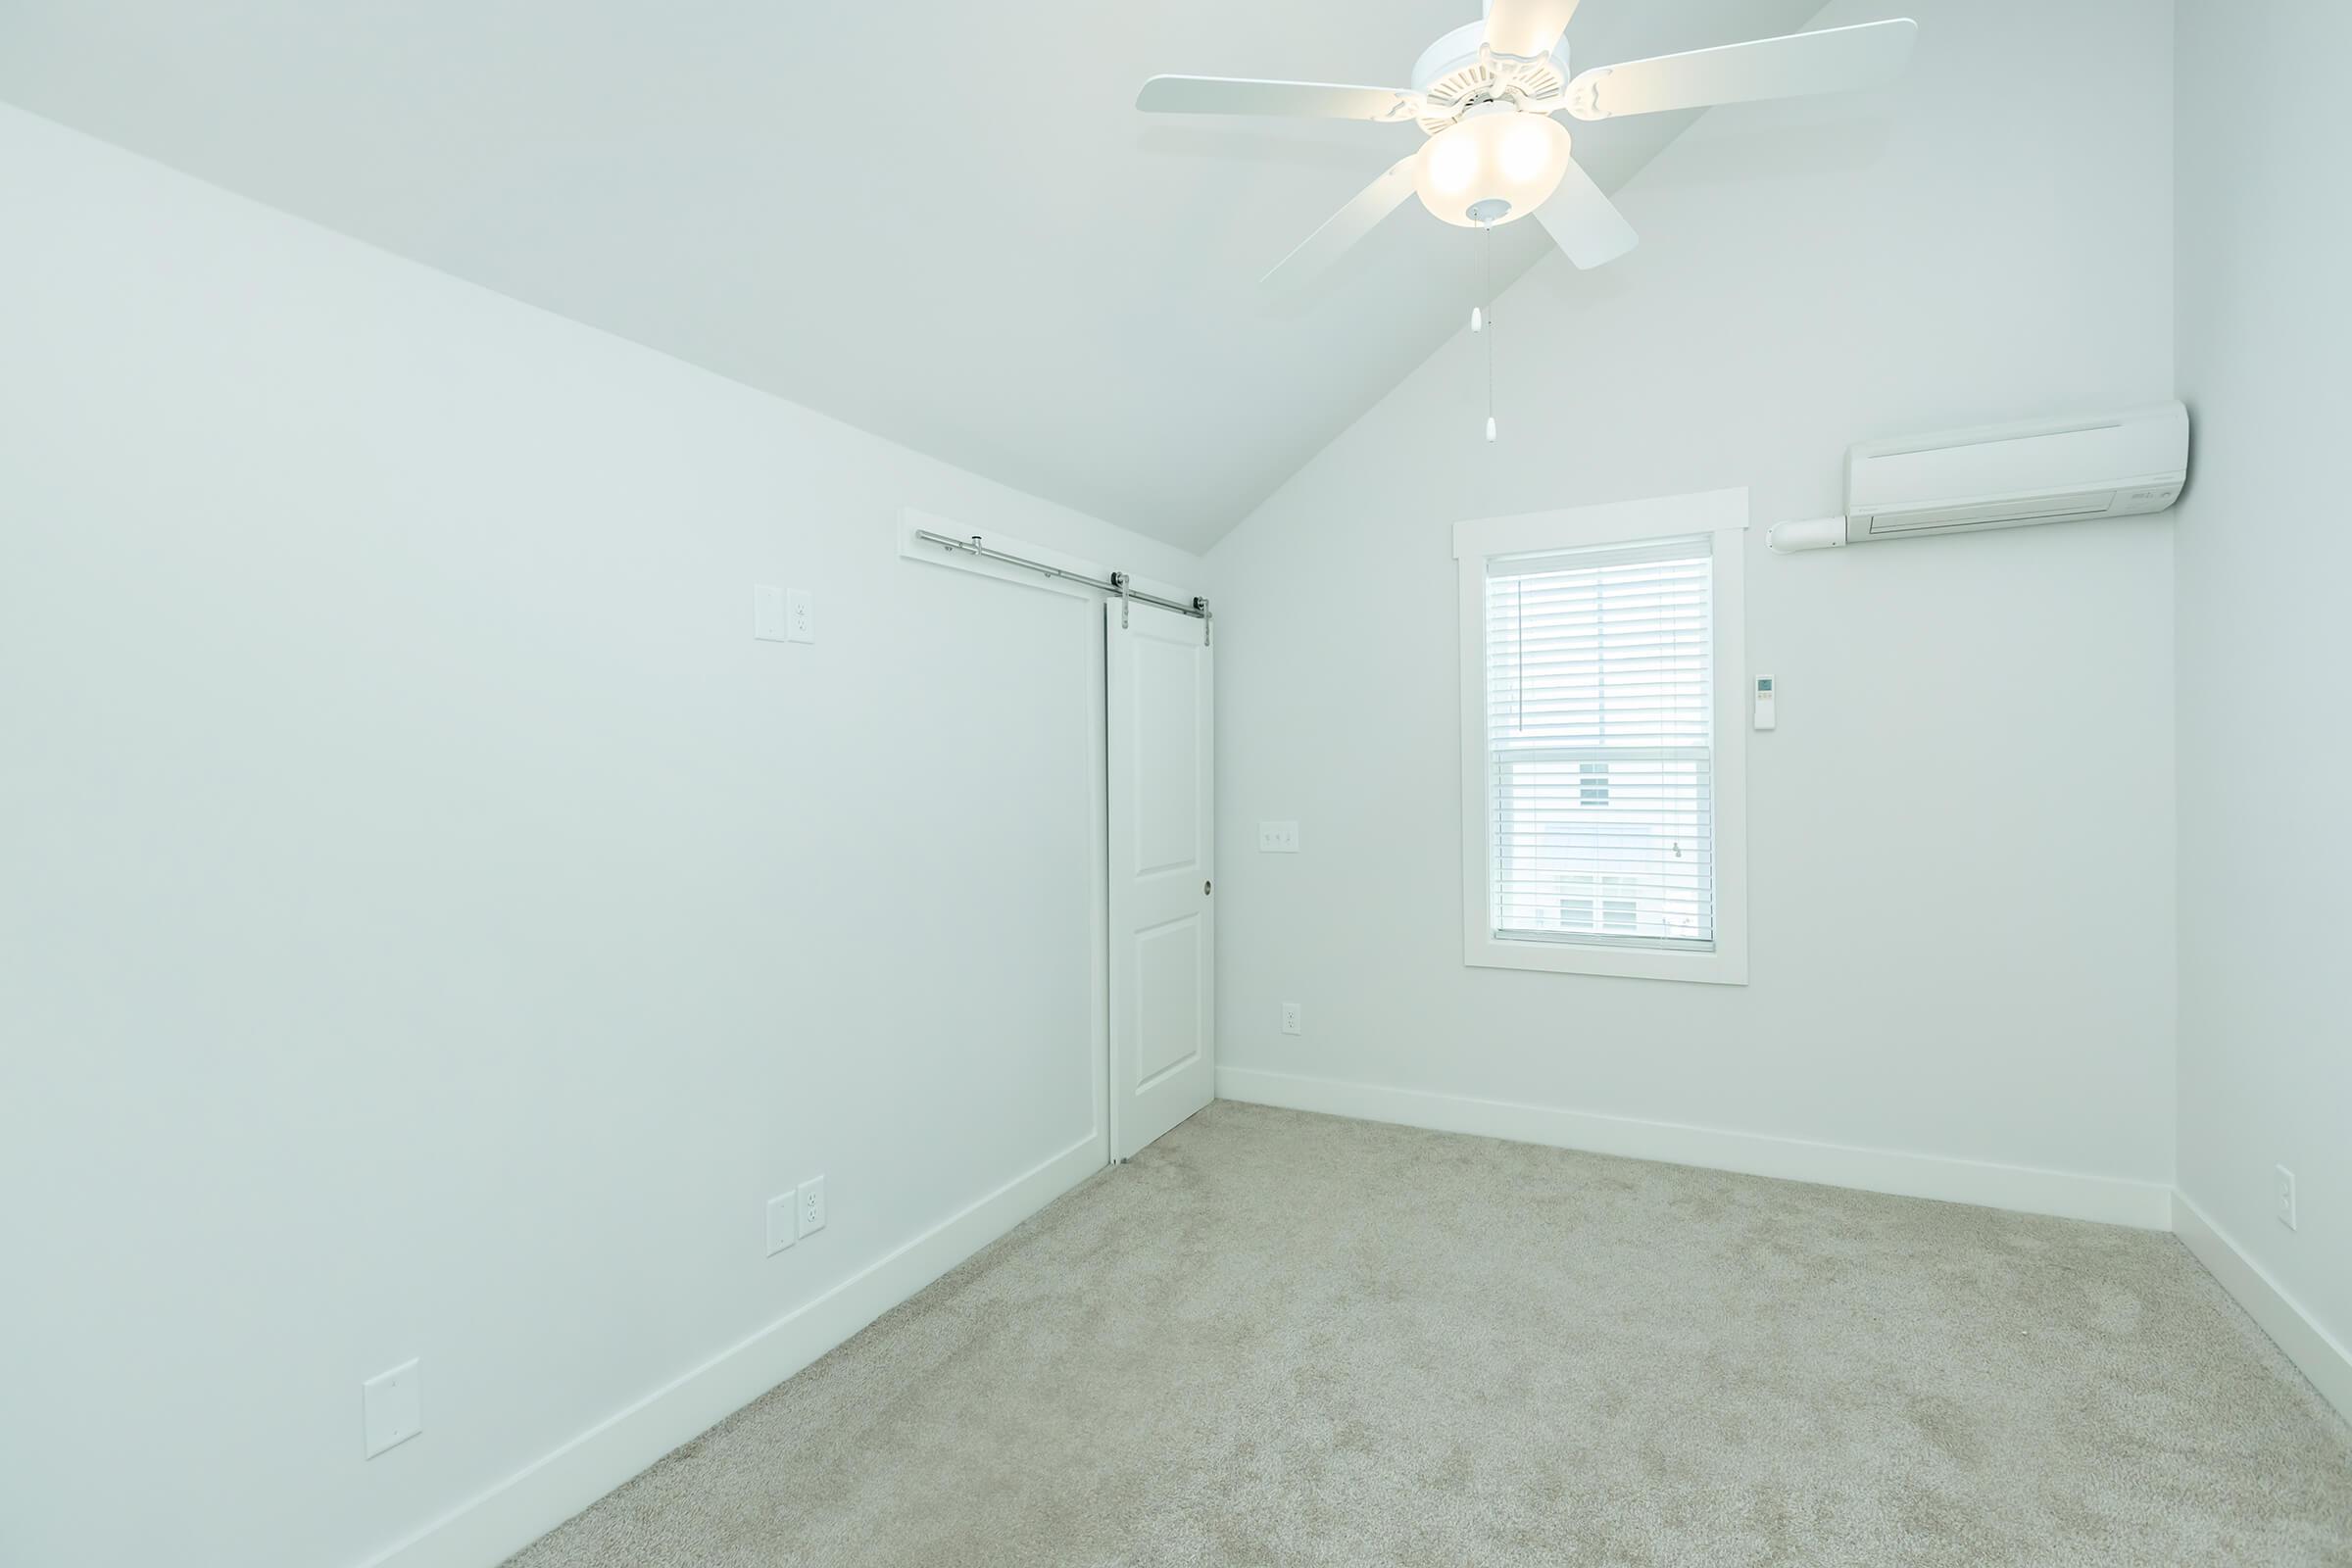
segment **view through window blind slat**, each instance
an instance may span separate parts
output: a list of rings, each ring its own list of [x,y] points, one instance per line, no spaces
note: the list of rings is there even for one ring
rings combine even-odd
[[[1489,784],[1493,794],[1490,893],[1494,930],[1506,937],[1675,949],[1711,949],[1714,943],[1712,580],[1711,541],[1703,537],[1493,561],[1487,582]]]

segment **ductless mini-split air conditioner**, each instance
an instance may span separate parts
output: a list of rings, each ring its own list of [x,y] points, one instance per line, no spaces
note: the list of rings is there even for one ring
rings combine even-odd
[[[2189,421],[2182,404],[2170,402],[2090,417],[2029,421],[1860,444],[1848,449],[1845,515],[1778,525],[1771,533],[1772,547],[1783,551],[2158,512],[2177,501],[2185,480]]]

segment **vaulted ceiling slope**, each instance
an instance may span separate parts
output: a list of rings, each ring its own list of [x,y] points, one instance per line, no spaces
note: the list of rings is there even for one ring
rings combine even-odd
[[[1478,15],[1477,0],[1164,0],[872,5],[862,0],[0,0],[0,98],[393,252],[806,405],[1006,483],[1195,550],[1205,548],[1458,327],[1483,290],[1490,244],[1497,287],[1543,253],[1534,223],[1479,234],[1443,225],[1409,205],[1303,296],[1263,291],[1258,276],[1420,135],[1411,125],[1152,119],[1132,108],[1140,82],[1156,72],[1402,84],[1426,44]],[[1579,66],[1789,30],[1816,0],[1586,0],[1568,33]],[[1575,126],[1577,158],[1613,190],[1688,122],[1680,115]]]

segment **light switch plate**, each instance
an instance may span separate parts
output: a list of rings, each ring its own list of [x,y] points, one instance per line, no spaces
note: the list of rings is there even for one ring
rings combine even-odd
[[[819,1176],[802,1184],[798,1190],[799,1211],[799,1232],[803,1237],[825,1227],[825,1177]]]
[[[813,643],[812,595],[808,589],[789,589],[785,596],[786,640],[797,643]]]
[[[1299,848],[1299,830],[1297,821],[1260,821],[1258,828],[1258,848],[1261,853],[1296,854]]]
[[[799,1236],[797,1192],[789,1191],[770,1199],[766,1211],[766,1232],[767,1255],[771,1256],[794,1246]]]
[[[420,1362],[416,1358],[363,1383],[364,1457],[371,1459],[417,1435],[421,1428],[420,1403]]]
[[[774,585],[756,585],[754,591],[755,616],[755,637],[760,640],[787,641],[787,621],[784,590]]]

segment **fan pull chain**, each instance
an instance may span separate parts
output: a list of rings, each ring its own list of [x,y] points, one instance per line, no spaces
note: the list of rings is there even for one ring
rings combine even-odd
[[[1494,415],[1494,340],[1493,331],[1486,331],[1487,365],[1487,415],[1485,434],[1487,442],[1492,443],[1496,440],[1496,422]],[[1494,317],[1494,294],[1492,241],[1494,226],[1490,223],[1485,225],[1486,239],[1482,242],[1487,299],[1485,325],[1492,326]],[[1474,307],[1474,331],[1481,328]]]

